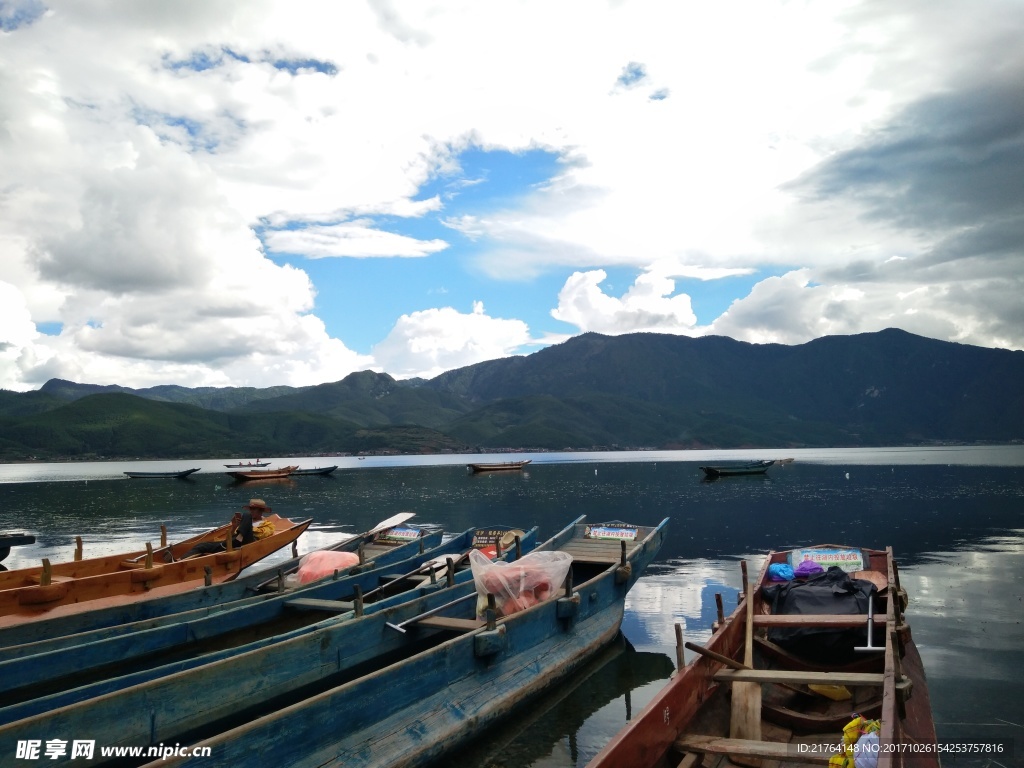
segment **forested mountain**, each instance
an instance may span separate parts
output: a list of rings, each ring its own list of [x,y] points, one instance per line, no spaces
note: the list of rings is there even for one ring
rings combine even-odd
[[[936,442],[1011,441],[1024,439],[1024,352],[988,349],[926,339],[899,330],[823,338],[802,345],[750,344],[722,337],[692,338],[661,334],[583,335],[530,355],[485,362],[443,374],[431,380],[397,381],[387,374],[363,371],[336,382],[308,387],[236,388],[155,387],[136,390],[52,380],[35,393],[0,392],[0,458],[15,460],[27,457],[277,455],[312,453],[469,451],[494,448],[565,449],[652,447],[770,447],[896,445]]]

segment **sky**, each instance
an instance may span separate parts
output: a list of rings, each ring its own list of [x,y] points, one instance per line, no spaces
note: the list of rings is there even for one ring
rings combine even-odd
[[[1024,4],[1017,0],[906,0],[799,2],[772,0],[511,0],[489,3],[453,0],[202,0],[0,0],[0,388],[27,392],[54,378],[101,385],[300,386],[336,381],[359,369],[425,379],[476,362],[534,352],[586,332],[722,335],[753,343],[803,344],[816,338],[900,328],[926,337],[994,348],[1024,350]]]

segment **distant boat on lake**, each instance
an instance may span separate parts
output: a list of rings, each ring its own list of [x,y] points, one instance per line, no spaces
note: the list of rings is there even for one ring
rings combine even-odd
[[[337,465],[330,466],[319,468],[297,468],[290,474],[294,476],[301,475],[329,475],[337,469]]]
[[[467,468],[474,473],[500,471],[511,471],[522,470],[526,465],[530,464],[532,460],[526,460],[505,462],[499,463],[472,463],[467,465]]]
[[[225,464],[225,468],[257,468],[269,466],[270,461],[261,462],[258,458],[256,462],[249,461],[247,462],[241,462],[233,464]]]
[[[191,468],[193,469],[174,471],[125,471],[124,474],[131,478],[183,478],[201,470],[198,468]]]
[[[714,478],[725,476],[731,476],[765,474],[769,468],[776,463],[774,460],[764,460],[746,463],[716,466],[704,466],[700,467],[707,477]]]
[[[233,471],[226,473],[238,480],[276,479],[285,478],[291,476],[298,468],[297,464],[285,467],[274,469],[257,469],[241,471]]]

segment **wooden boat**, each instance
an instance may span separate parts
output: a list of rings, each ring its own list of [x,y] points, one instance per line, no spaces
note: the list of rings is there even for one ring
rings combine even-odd
[[[467,465],[467,468],[473,473],[491,472],[500,471],[515,471],[523,469],[533,461],[528,459],[524,460],[496,463],[472,463]]]
[[[935,731],[922,661],[912,639],[904,612],[906,601],[891,548],[881,551],[826,545],[793,551],[773,552],[732,617],[721,621],[704,648],[686,642],[686,647],[699,653],[589,764],[589,768],[629,765],[638,768],[709,764],[724,755],[728,765],[777,760],[805,764],[826,764],[843,742],[845,726],[869,748],[873,736],[859,734],[865,723],[853,723],[856,713],[871,721],[879,718],[877,768],[914,764],[915,768],[937,767]],[[770,565],[799,563],[806,558],[842,563],[851,573],[831,568],[819,578],[773,583],[768,574]]]
[[[291,475],[298,469],[297,465],[283,467],[274,469],[264,469],[242,470],[231,471],[226,473],[238,480],[244,481],[248,480],[273,479],[287,478]]]
[[[715,478],[726,476],[732,476],[765,474],[769,468],[775,464],[775,460],[765,460],[741,464],[713,466],[704,466],[700,467],[706,476]]]
[[[132,602],[67,614],[59,608],[32,622],[9,626],[0,625],[0,660],[26,653],[41,653],[43,643],[51,649],[73,645],[157,625],[163,617],[193,611],[205,614],[221,610],[225,604],[252,596],[268,589],[268,579],[275,583],[298,567],[301,557],[297,556],[278,564],[272,571],[256,571],[232,580],[178,593],[162,594],[157,590]],[[361,565],[352,570],[373,568],[397,562],[412,556],[418,551],[428,550],[441,544],[444,533],[405,525],[415,513],[399,513],[379,523],[369,530],[324,549],[353,552],[359,555]]]
[[[246,766],[279,765],[409,766],[430,763],[475,736],[542,691],[572,676],[586,660],[614,639],[620,628],[626,594],[660,550],[668,520],[653,528],[577,524],[556,549],[573,555],[565,588],[556,590],[551,598],[497,620],[490,608],[487,619],[477,619],[476,593],[387,626],[403,629],[413,642],[345,677],[323,679],[320,688],[313,686],[276,699],[273,706],[252,707],[245,713],[203,730],[193,748],[211,747],[209,758],[172,757],[146,765]],[[146,712],[139,732],[130,734],[136,743],[170,743],[178,729],[164,727],[159,713],[151,720]],[[87,721],[47,723],[48,732],[73,732]],[[131,743],[115,729],[106,743]],[[315,666],[309,660],[291,667],[298,674]],[[9,741],[20,736],[0,732]],[[219,692],[232,686],[217,685]],[[161,702],[159,694],[149,701]]]
[[[271,514],[262,519],[274,528],[272,533],[249,544],[214,553],[188,556],[196,546],[230,542],[231,523],[170,546],[163,529],[159,550],[148,544],[146,550],[89,559],[80,559],[81,545],[74,561],[54,564],[45,559],[42,566],[0,573],[0,627],[34,620],[48,614],[69,614],[135,601],[147,595],[164,595],[190,590],[203,585],[233,580],[245,568],[295,541],[309,525],[311,519],[297,522]]]
[[[311,475],[329,475],[337,469],[337,465],[333,465],[328,467],[316,468],[299,468],[290,473],[294,476]]]
[[[0,561],[4,560],[10,553],[11,547],[17,546],[21,546],[35,543],[36,540],[34,536],[22,533],[4,533],[0,535]],[[7,570],[2,566],[0,566],[0,570]]]
[[[250,461],[246,462],[240,462],[232,464],[225,464],[224,467],[231,469],[260,468],[268,466],[271,462],[267,461],[265,462],[258,460],[255,462]]]
[[[98,733],[119,743],[130,737],[143,744],[166,733],[192,734],[199,727],[233,722],[241,712],[272,711],[287,695],[300,695],[314,687],[335,685],[339,675],[368,665],[385,666],[389,661],[375,661],[379,657],[397,653],[414,654],[424,641],[421,635],[389,628],[388,624],[411,626],[428,614],[433,615],[455,599],[465,603],[478,597],[471,572],[467,568],[448,578],[426,581],[412,590],[375,601],[359,601],[360,609],[350,603],[294,597],[296,616],[310,611],[330,619],[320,621],[305,632],[296,630],[234,648],[219,649],[198,658],[189,656],[150,673],[135,673],[82,688],[5,707],[0,712],[0,739],[41,727],[77,727],[72,724],[89,721]],[[511,560],[534,546],[536,529],[521,536],[522,549],[510,548],[504,555]],[[217,692],[210,696],[196,695],[201,691]]]
[[[160,472],[162,471],[125,471],[124,474],[131,478],[183,478],[201,470],[199,467],[186,470]]]
[[[177,674],[240,652],[240,648],[261,647],[313,632],[325,623],[334,624],[421,596],[420,587],[450,578],[452,584],[471,580],[467,559],[469,549],[500,553],[492,547],[497,537],[505,537],[511,545],[500,554],[515,559],[535,546],[536,528],[529,532],[503,527],[468,530],[428,552],[397,563],[288,592],[238,601],[218,612],[202,616],[170,617],[158,626],[131,633],[32,655],[21,654],[0,664],[0,724],[101,695],[109,694],[172,673]]]

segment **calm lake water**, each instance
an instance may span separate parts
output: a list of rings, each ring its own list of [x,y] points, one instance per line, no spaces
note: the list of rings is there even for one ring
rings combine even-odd
[[[550,693],[524,713],[451,759],[450,765],[564,768],[584,765],[609,738],[663,686],[675,667],[675,623],[684,625],[686,639],[701,643],[709,637],[716,612],[715,593],[723,594],[727,613],[735,607],[743,558],[756,570],[767,550],[827,542],[894,549],[910,599],[907,615],[925,663],[939,738],[950,741],[1012,739],[1016,750],[997,761],[944,760],[955,765],[1024,765],[1024,446],[967,448],[535,454],[527,472],[470,476],[466,462],[509,458],[468,456],[275,459],[273,464],[341,465],[332,476],[236,484],[219,461],[0,465],[0,530],[32,532],[38,543],[14,549],[3,564],[11,568],[38,563],[40,558],[71,559],[76,534],[84,538],[87,555],[135,548],[144,540],[158,541],[161,522],[174,540],[227,521],[233,511],[253,497],[262,498],[284,517],[315,519],[300,541],[300,552],[324,546],[404,510],[417,513],[413,521],[457,531],[484,524],[537,525],[543,539],[577,516],[649,524],[671,517],[668,539],[658,558],[628,595],[622,640],[603,652],[573,684]],[[704,482],[699,465],[727,460],[794,457],[763,475]],[[203,469],[186,480],[127,480],[125,469],[191,469]],[[0,763],[13,753],[0,744]]]

